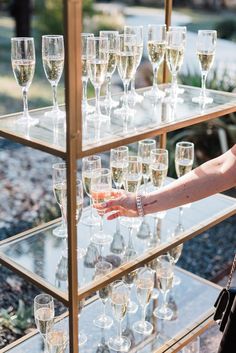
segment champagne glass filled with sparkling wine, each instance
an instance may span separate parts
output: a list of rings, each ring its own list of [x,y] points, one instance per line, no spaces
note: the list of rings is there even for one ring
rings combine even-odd
[[[150,334],[153,330],[153,325],[149,322],[145,320],[146,316],[146,310],[151,298],[154,285],[154,271],[147,267],[143,267],[138,270],[135,281],[135,283],[137,298],[142,310],[142,319],[139,321],[134,323],[133,328],[138,333],[146,335]]]
[[[69,341],[69,337],[68,332],[69,332],[68,325],[68,321],[64,319],[62,319],[62,320],[56,323],[54,323],[53,327],[48,331],[46,336],[47,352],[50,353],[65,353]]]
[[[168,170],[169,161],[168,160],[168,150],[159,148],[151,151],[151,152],[150,174],[152,183],[155,189],[159,189],[163,186],[167,176]],[[151,215],[154,219],[153,240],[152,238],[153,244],[154,244],[160,241],[158,231],[158,219],[160,219],[164,217],[166,213],[166,211],[161,211],[163,212],[158,212]]]
[[[182,176],[191,171],[193,165],[194,159],[194,144],[190,142],[182,141],[184,142],[179,142],[176,144],[175,155],[175,167],[176,173],[178,178]],[[178,224],[175,230],[175,235],[177,235],[185,230],[182,224],[183,209],[182,205],[180,208],[179,206],[179,217]]]
[[[165,93],[158,88],[158,73],[160,66],[164,60],[166,49],[166,25],[157,25],[149,24],[148,27],[148,43],[147,41],[148,56],[153,68],[153,85],[151,89],[145,92],[145,96],[155,99],[164,97]]]
[[[87,39],[95,36],[94,35],[93,33],[81,33],[81,37],[82,63],[82,84],[83,88],[82,95],[82,111],[86,114],[94,112],[94,107],[88,104],[87,97],[87,86],[89,78],[88,67],[87,60],[88,62],[87,45]]]
[[[110,328],[113,323],[113,321],[111,317],[106,314],[106,306],[107,302],[110,297],[111,293],[111,285],[108,284],[108,285],[102,288],[98,291],[98,295],[103,305],[103,312],[97,317],[93,321],[96,326],[103,328]],[[112,271],[112,267],[111,263],[104,261],[99,261],[95,266],[95,279],[97,279],[101,278]]]
[[[89,115],[88,118],[97,122],[109,119],[109,116],[102,114],[100,108],[100,93],[101,87],[105,80],[107,72],[109,56],[109,45],[108,38],[104,37],[89,37],[87,40],[87,56],[88,60],[87,63],[88,67],[89,77],[94,87],[95,91],[96,103],[95,112]]]
[[[134,76],[136,71],[137,61],[137,51],[136,36],[134,35],[123,34],[119,36],[118,62],[118,71],[124,86],[124,91],[123,106],[120,108],[115,110],[116,114],[126,117],[134,115],[134,110],[129,108],[128,101],[128,88],[131,81]]]
[[[125,26],[124,29],[124,34],[129,35],[135,35],[136,39],[136,72],[139,65],[140,65],[143,53],[143,26]],[[131,90],[129,96],[132,102],[135,103],[142,102],[143,98],[143,96],[139,94],[135,91],[135,76],[134,76],[131,81]]]
[[[111,198],[112,184],[111,173],[110,169],[105,168],[101,168],[94,173],[91,180],[91,194],[93,201],[94,208],[98,208],[100,219],[100,227],[99,231],[93,234],[92,240],[95,244],[102,245],[109,243],[113,240],[111,235],[104,232],[103,221],[104,223],[104,211],[98,207],[102,204],[107,201]]]
[[[35,54],[34,39],[26,37],[22,38],[15,37],[11,39],[11,59],[13,72],[17,83],[22,89],[23,101],[23,115],[16,122],[20,124],[24,124],[28,126],[32,125],[36,125],[39,121],[36,119],[31,117],[28,110],[28,98],[27,100],[28,91],[33,79],[35,68]]]
[[[57,98],[57,87],[63,72],[64,64],[64,40],[62,35],[43,35],[42,38],[42,58],[45,74],[52,87],[53,101],[53,107],[51,111],[46,113],[45,115],[57,118],[65,118],[65,113],[59,109]]]
[[[168,255],[162,255],[158,257],[156,270],[157,280],[158,287],[163,296],[163,302],[162,306],[155,309],[154,314],[157,317],[161,319],[170,320],[173,314],[173,312],[169,307],[168,309],[167,296],[168,292],[169,292],[173,285],[173,258],[172,258]]]
[[[66,217],[66,207],[65,202],[61,202],[66,199],[62,195],[66,193],[66,163],[57,163],[52,165],[53,173],[53,190],[56,201],[58,204],[60,208],[62,217],[62,222],[61,226],[58,227],[53,230],[53,234],[58,237],[64,238],[67,236]]]
[[[38,330],[42,336],[44,340],[46,339],[46,335],[48,331],[50,331],[53,325],[54,319],[54,301],[53,299],[50,295],[46,294],[38,294],[34,299],[34,312],[35,322]]]
[[[101,168],[101,157],[96,155],[93,155],[88,157],[84,157],[82,160],[82,178],[85,192],[89,198],[90,204],[89,212],[84,213],[82,219],[82,223],[86,225],[91,226],[95,225],[99,223],[98,219],[99,218],[94,216],[93,207],[92,207],[91,186],[91,179],[94,172],[95,171]]]
[[[138,306],[135,302],[131,300],[131,294],[132,288],[134,285],[135,280],[137,275],[137,271],[135,270],[126,274],[123,278],[123,279],[127,286],[129,290],[129,301],[127,309],[128,314],[129,313],[133,313],[137,312],[138,308]]]
[[[216,45],[217,37],[217,31],[213,30],[199,30],[197,40],[197,54],[200,66],[201,74],[201,92],[199,97],[195,97],[191,100],[196,103],[202,104],[213,103],[213,98],[206,96],[206,82],[208,73],[212,66],[214,61]]]
[[[147,189],[147,183],[150,177],[150,173],[151,155],[151,151],[155,149],[156,149],[156,141],[152,139],[146,139],[138,142],[138,154],[142,159],[142,175],[144,183],[144,191],[146,195]]]
[[[123,352],[127,352],[131,346],[131,342],[129,338],[122,335],[122,322],[126,315],[128,305],[129,301],[129,293],[128,289],[126,285],[123,281],[116,281],[112,284],[111,293],[111,304],[114,318],[118,323],[118,335],[115,337],[111,337],[108,341],[108,346],[113,350]]]
[[[183,63],[185,49],[186,39],[186,27],[178,26],[180,27],[170,27],[167,33],[167,40],[166,55],[167,65],[170,72],[172,76],[171,93],[171,98],[177,99],[177,95],[183,93],[183,89],[179,89],[177,82],[177,75],[180,70]]]
[[[110,110],[115,107],[119,106],[119,102],[112,99],[111,92],[111,79],[116,69],[117,65],[117,58],[119,39],[119,32],[117,31],[100,31],[100,37],[104,37],[108,39],[109,54],[108,55],[108,64],[106,76],[107,85],[106,94],[104,102],[105,107],[109,109]]]

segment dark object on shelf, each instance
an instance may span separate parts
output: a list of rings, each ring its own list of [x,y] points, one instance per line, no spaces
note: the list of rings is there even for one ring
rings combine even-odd
[[[31,29],[31,20],[32,8],[32,4],[31,0],[12,0],[10,5],[9,8],[10,15],[15,19],[15,33],[16,37],[30,37]]]
[[[220,344],[218,351],[218,353],[235,353],[236,341],[236,334],[235,336],[236,328],[236,297],[235,295],[234,300],[225,328]]]

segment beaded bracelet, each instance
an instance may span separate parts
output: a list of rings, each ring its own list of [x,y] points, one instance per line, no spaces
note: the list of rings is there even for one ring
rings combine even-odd
[[[142,203],[142,196],[139,194],[136,195],[136,200],[137,210],[139,217],[144,217],[144,211]]]

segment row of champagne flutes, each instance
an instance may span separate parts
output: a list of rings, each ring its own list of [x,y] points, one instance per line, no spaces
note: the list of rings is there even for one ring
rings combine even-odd
[[[105,329],[109,329],[113,324],[113,319],[105,313],[105,307],[108,301],[110,301],[114,320],[117,322],[118,330],[117,336],[108,338],[108,347],[116,351],[128,351],[131,345],[130,339],[122,334],[122,323],[127,313],[134,313],[134,311],[130,311],[130,291],[129,287],[131,283],[135,285],[137,300],[141,310],[141,319],[133,324],[133,330],[139,334],[148,335],[153,332],[153,325],[148,321],[146,321],[146,310],[152,296],[152,293],[156,278],[158,288],[163,296],[162,304],[157,307],[153,312],[154,316],[160,319],[167,320],[171,319],[173,312],[168,306],[167,296],[173,285],[173,259],[168,255],[161,255],[156,260],[155,271],[148,267],[143,267],[133,271],[122,279],[107,285],[98,291],[98,295],[103,304],[104,311],[101,315],[94,319],[94,324],[99,327]],[[54,302],[52,297],[47,294],[40,294],[34,298],[34,312],[36,325],[44,340],[46,346],[49,352],[54,352],[60,349],[61,353],[65,351],[68,340],[68,330],[65,324],[54,324],[55,319],[54,314]],[[95,277],[99,279],[111,271],[111,264],[105,261],[101,261],[96,265]],[[79,344],[80,346],[86,343],[88,338],[82,331],[79,334]],[[79,305],[79,315],[80,315],[85,302],[82,300]]]
[[[76,188],[77,195],[76,200],[77,207],[76,216],[77,224],[82,216],[83,204],[83,187],[90,200],[90,210],[86,211],[82,218],[83,223],[90,226],[97,226],[99,222],[99,230],[93,232],[91,241],[100,246],[111,243],[111,248],[115,253],[124,254],[124,260],[128,260],[136,255],[136,251],[133,246],[132,239],[132,229],[139,228],[137,236],[142,239],[149,239],[149,246],[156,246],[159,240],[155,236],[155,230],[157,221],[161,216],[160,212],[153,214],[154,220],[154,231],[152,235],[150,228],[145,216],[141,224],[140,219],[128,218],[128,217],[121,219],[121,224],[129,229],[129,237],[127,246],[124,246],[124,241],[120,229],[120,221],[118,217],[116,227],[116,231],[113,237],[105,231],[103,226],[104,214],[100,208],[100,205],[111,198],[117,197],[123,192],[122,187],[127,192],[137,193],[139,191],[146,193],[148,188],[157,189],[163,186],[168,172],[168,150],[164,149],[156,148],[156,141],[152,139],[147,139],[138,142],[138,155],[129,155],[129,150],[127,146],[122,146],[111,150],[110,157],[110,168],[102,168],[101,157],[96,155],[85,157],[82,161],[82,181],[77,179]],[[54,235],[65,238],[67,237],[66,214],[67,193],[66,190],[66,163],[58,163],[53,166],[53,187],[55,198],[61,209],[62,217],[62,225],[52,231]],[[192,168],[194,157],[194,145],[189,142],[180,142],[176,144],[175,157],[175,163],[177,176],[180,177],[190,171]],[[183,208],[180,206],[178,224],[175,230],[175,236],[183,231],[182,218]],[[93,207],[99,209],[99,213],[100,219],[94,215]],[[81,255],[85,253],[85,249],[78,249]],[[144,187],[140,189],[142,179],[144,183]],[[116,190],[112,188],[112,180],[116,188]],[[151,184],[146,183],[151,179]]]
[[[107,81],[107,89],[105,98],[103,102],[108,111],[117,106],[118,102],[113,100],[111,96],[111,79],[117,66],[119,74],[124,86],[123,107],[115,109],[114,113],[120,115],[125,116],[134,114],[134,109],[129,106],[128,102],[136,103],[142,101],[143,96],[137,93],[134,86],[135,74],[142,58],[143,50],[143,26],[124,26],[124,34],[120,34],[116,31],[100,31],[100,36],[96,37],[91,33],[82,33],[82,64],[83,68],[82,72],[83,92],[83,110],[89,114],[89,119],[103,120],[108,117],[100,112],[100,90],[103,83]],[[171,89],[165,91],[171,95],[165,100],[171,102],[177,100],[177,95],[183,93],[183,89],[178,88],[177,81],[177,76],[183,63],[186,41],[186,26],[171,27],[166,31],[166,25],[148,25],[148,36],[147,47],[149,59],[153,68],[153,85],[151,89],[145,92],[145,96],[156,99],[163,98],[166,93],[158,88],[157,80],[159,68],[165,58],[172,77],[172,82]],[[201,30],[198,32],[197,45],[197,54],[199,61],[202,78],[202,88],[200,96],[192,99],[195,103],[212,103],[212,98],[206,96],[206,79],[209,71],[212,66],[215,53],[217,33],[211,30]],[[95,88],[96,98],[96,108],[94,112],[92,107],[87,103],[87,84],[89,78]],[[131,81],[131,90],[128,96],[128,88]]]

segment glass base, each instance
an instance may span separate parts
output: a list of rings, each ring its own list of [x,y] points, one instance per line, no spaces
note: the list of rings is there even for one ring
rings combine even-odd
[[[79,337],[78,338],[79,342],[79,346],[80,346],[84,345],[87,341],[87,337],[83,332],[79,332]]]
[[[170,308],[166,307],[165,308],[161,307],[162,308],[156,308],[153,313],[154,315],[155,316],[160,319],[166,320],[170,320],[172,318],[173,314],[173,312]]]
[[[47,117],[61,119],[65,118],[66,115],[64,111],[62,111],[59,109],[55,110],[53,109],[50,111],[48,111],[44,113],[44,116]]]
[[[184,103],[184,99],[180,97],[179,98],[177,94],[173,95],[172,94],[167,97],[165,97],[164,102],[167,103],[173,104],[180,103]]]
[[[161,90],[157,88],[152,87],[151,89],[145,92],[144,91],[144,96],[148,98],[155,99],[160,99],[164,97],[166,93]]]
[[[143,95],[138,94],[136,91],[130,91],[128,94],[128,102],[132,105],[136,105],[134,104],[140,103],[142,102],[144,98]]]
[[[131,342],[127,337],[121,336],[121,338],[119,337],[112,337],[108,340],[108,344],[109,348],[116,351],[125,352],[129,351],[131,344]]]
[[[119,102],[114,100],[115,99],[109,98],[111,99],[106,99],[106,98],[100,102],[101,106],[106,108],[107,107],[111,108],[109,109],[114,108],[119,106]]]
[[[115,112],[114,110],[115,115],[120,115],[118,116],[122,115],[122,117],[134,116],[135,112],[135,110],[130,108],[128,108],[128,109],[123,106],[123,107],[120,108],[115,110]]]
[[[178,85],[177,87],[174,93],[175,94],[173,94],[173,90],[172,86],[167,88],[166,87],[165,92],[169,94],[169,93],[174,95],[180,95],[184,93],[185,91],[182,87],[181,89]]]
[[[142,322],[144,321],[137,321],[139,322],[135,322],[133,326],[133,330],[137,332],[138,333],[145,335],[150,335],[152,333],[153,329],[153,325],[150,323],[146,321]]]
[[[97,232],[99,233],[95,233],[92,237],[91,240],[94,244],[99,245],[103,245],[111,243],[113,239],[111,235],[101,232]]]
[[[175,286],[180,285],[181,281],[181,278],[178,276],[174,275],[173,282],[173,286]]]
[[[20,117],[16,120],[16,124],[20,125],[33,126],[37,125],[39,123],[39,119],[33,118],[29,115],[25,116],[24,115]]]
[[[141,220],[138,216],[137,218],[131,217],[122,217],[120,222],[122,226],[129,228],[130,227],[137,229],[140,227],[142,221]]]
[[[89,226],[95,226],[99,224],[99,217],[96,217],[92,211],[92,217],[90,211],[92,209],[88,208],[87,211],[83,212],[82,217],[80,221],[83,224]]]
[[[61,238],[66,238],[67,236],[67,229],[62,225],[54,229],[52,233],[53,233],[54,236]]]
[[[138,231],[136,235],[137,237],[138,238],[143,240],[148,239],[152,236],[152,235],[149,224],[144,220],[142,221],[144,222],[142,222]]]
[[[104,315],[103,314],[99,316],[93,320],[94,325],[101,328],[110,328],[112,326],[113,322],[112,318],[108,317],[110,316]]]
[[[99,122],[99,121],[101,122],[102,121],[106,121],[110,119],[109,115],[107,115],[100,113],[101,114],[91,113],[93,114],[89,114],[87,117],[87,120]]]
[[[130,300],[127,307],[127,312],[130,313],[136,313],[138,309],[138,305],[134,302]]]
[[[201,96],[197,97],[194,97],[192,98],[192,102],[197,103],[202,105],[209,104],[213,103],[213,98],[206,96]]]

